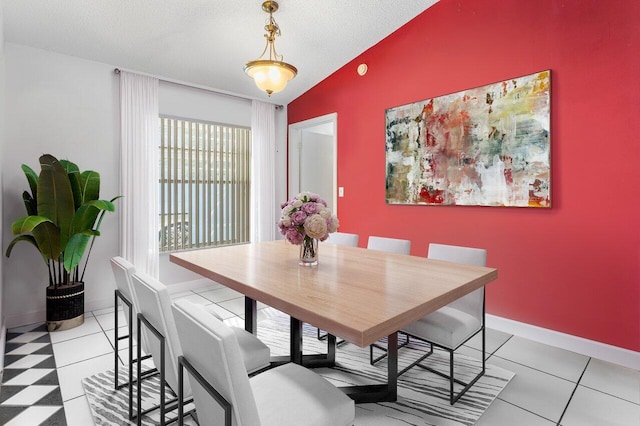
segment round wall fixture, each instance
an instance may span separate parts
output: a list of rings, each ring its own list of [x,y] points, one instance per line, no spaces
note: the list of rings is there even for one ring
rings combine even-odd
[[[364,76],[367,73],[368,67],[364,62],[357,67],[357,72],[360,76]]]

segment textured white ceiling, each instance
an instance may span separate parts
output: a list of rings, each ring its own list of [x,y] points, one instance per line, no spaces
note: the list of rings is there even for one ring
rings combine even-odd
[[[254,98],[260,98],[277,103],[288,103],[309,89],[361,53],[434,4],[438,0],[279,0],[280,9],[273,15],[283,32],[275,45],[286,61],[297,67],[300,73],[283,91],[268,98],[260,92],[243,72],[243,64],[258,57],[264,47],[264,26],[267,15],[261,8],[262,0],[2,0],[5,41],[16,43],[110,64],[122,68],[217,89]]]

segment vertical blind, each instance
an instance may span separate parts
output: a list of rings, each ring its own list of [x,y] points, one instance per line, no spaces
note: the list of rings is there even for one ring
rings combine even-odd
[[[159,201],[160,207],[160,252],[167,252],[202,247],[208,247],[249,242],[250,156],[251,129],[165,117],[161,117]]]

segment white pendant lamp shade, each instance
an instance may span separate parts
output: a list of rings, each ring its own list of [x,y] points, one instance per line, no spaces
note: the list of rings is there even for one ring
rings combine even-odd
[[[296,67],[284,62],[282,55],[278,54],[275,48],[275,38],[280,35],[280,30],[278,25],[273,18],[273,13],[278,10],[278,3],[274,1],[265,1],[262,6],[263,10],[270,14],[265,26],[266,34],[265,33],[266,45],[261,55],[258,59],[249,62],[244,66],[244,70],[247,75],[253,79],[257,87],[269,95],[282,91],[286,86],[289,80],[293,79],[297,73]],[[269,54],[268,59],[263,59],[268,50]]]

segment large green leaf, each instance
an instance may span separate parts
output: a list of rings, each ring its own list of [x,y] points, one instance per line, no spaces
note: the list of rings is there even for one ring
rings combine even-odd
[[[65,248],[64,265],[65,271],[70,272],[76,268],[82,259],[87,245],[92,235],[95,235],[90,231],[79,233],[72,235]]]
[[[99,196],[100,186],[100,176],[97,172],[89,170],[81,173],[80,178],[81,183],[82,199],[82,203],[85,204],[92,200],[98,200]]]
[[[72,162],[67,160],[62,159],[61,158],[60,163],[65,170],[67,174],[75,172],[80,173],[79,168],[76,164]]]
[[[32,244],[38,249],[38,247],[37,243],[35,239],[32,235],[20,235],[13,239],[10,243],[6,251],[6,256],[9,257],[15,244],[20,241],[25,241]]]
[[[12,224],[12,231],[14,235],[17,235],[33,231],[37,226],[44,222],[52,222],[49,218],[41,216],[26,216],[15,220]]]
[[[111,212],[115,211],[115,206],[112,201],[102,200],[94,200],[88,202],[87,205],[90,205],[95,207],[101,210],[109,211]]]
[[[87,230],[93,229],[95,223],[97,218],[100,211],[99,209],[93,206],[89,205],[84,205],[79,208],[76,212],[72,220],[70,228],[70,234],[73,235],[81,232]]]
[[[23,194],[23,201],[28,215],[37,215],[37,203],[36,201],[28,191],[24,191]]]
[[[52,222],[43,222],[33,229],[32,233],[37,243],[39,249],[44,258],[57,261],[62,252],[61,237],[61,232]]]
[[[74,201],[74,206],[76,210],[83,204],[81,188],[80,177],[80,170],[76,164],[67,160],[60,160],[60,164],[62,165],[66,172],[70,182],[72,190]]]
[[[24,163],[21,167],[28,181],[29,186],[31,191],[31,196],[36,200],[37,192],[37,188],[38,176],[36,172]]]
[[[69,236],[69,228],[75,212],[73,195],[70,183],[65,169],[56,158],[48,154],[40,156],[41,172],[38,180],[37,191],[38,215],[47,217],[59,228],[61,246],[65,246]]]
[[[71,172],[67,175],[71,186],[74,202],[74,206],[76,210],[83,204],[81,183],[80,172]]]

